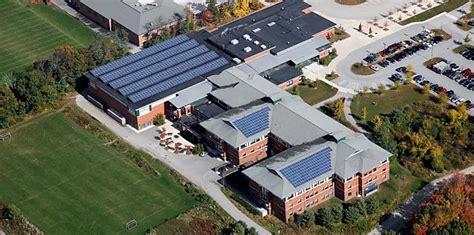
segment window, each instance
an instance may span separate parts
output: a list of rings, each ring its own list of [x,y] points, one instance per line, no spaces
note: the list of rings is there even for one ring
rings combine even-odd
[[[286,82],[287,86],[289,86],[293,85],[293,80],[290,80]]]
[[[351,183],[348,187],[348,189],[351,189],[352,188],[352,184]]]
[[[348,192],[348,196],[352,196],[352,192]]]
[[[386,174],[384,173],[382,176],[383,180],[384,179],[386,178]]]
[[[385,168],[381,171],[385,172],[386,170],[386,168]]]

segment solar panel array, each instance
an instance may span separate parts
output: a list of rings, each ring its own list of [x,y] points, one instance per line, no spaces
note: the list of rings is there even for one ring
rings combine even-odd
[[[99,76],[109,72],[136,61],[147,57],[155,53],[163,50],[186,41],[190,39],[185,35],[180,35],[176,37],[154,46],[142,51],[123,58],[102,66],[92,70],[91,73],[95,76]]]
[[[144,50],[141,52],[134,54],[100,67],[91,71],[91,74],[95,76],[102,81],[134,103],[143,100],[213,71],[228,64],[228,61],[195,40],[185,35],[181,35],[172,39]]]
[[[327,147],[303,159],[283,168],[280,171],[294,187],[300,186],[316,178],[317,177],[329,172],[332,171],[331,159],[331,155],[332,149],[329,147]]]
[[[258,110],[252,113],[233,121],[233,123],[244,135],[244,136],[248,138],[252,136],[269,128],[269,117],[270,109],[269,107],[265,107],[263,108]]]

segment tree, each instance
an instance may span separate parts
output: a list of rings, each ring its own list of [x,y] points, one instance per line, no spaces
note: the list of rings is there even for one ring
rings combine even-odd
[[[217,1],[215,0],[208,0],[208,7],[207,7],[210,12],[214,15],[217,10],[218,10],[217,7]]]
[[[354,208],[355,206],[359,212],[360,215],[364,216],[368,215],[367,214],[366,204],[364,200],[356,200],[353,204]]]
[[[321,207],[317,212],[316,217],[316,221],[319,225],[323,226],[327,226],[333,223],[334,221],[333,215],[330,209],[329,209],[325,207]]]
[[[380,204],[378,200],[377,199],[373,197],[370,197],[365,201],[366,205],[366,209],[368,214],[374,214],[377,210],[378,209]]]
[[[428,94],[430,90],[430,85],[429,84],[425,84],[424,86],[423,84],[423,91],[422,89],[423,93]]]
[[[368,31],[369,35],[372,35],[373,32],[371,27],[369,27],[369,33]]]
[[[315,214],[311,211],[306,211],[302,214],[302,218],[300,224],[301,227],[306,228],[311,226],[314,225],[315,219]]]
[[[231,226],[230,233],[232,235],[245,235],[246,233],[247,228],[247,224],[244,222],[239,220],[239,221],[235,223]]]
[[[378,87],[378,91],[380,95],[381,94],[385,92],[386,90],[386,86],[384,84],[380,84]]]
[[[354,224],[358,221],[361,216],[359,210],[354,206],[352,205],[350,206],[344,210],[344,213],[343,222],[347,224]]]
[[[338,223],[342,222],[343,217],[344,213],[344,209],[342,205],[343,204],[336,204],[331,210],[333,219],[333,223]]]
[[[464,41],[465,43],[469,43],[471,40],[470,35],[468,34],[466,34],[465,38],[464,36]]]
[[[409,64],[408,66],[407,64],[406,71],[406,75],[407,83],[411,83],[413,80],[414,70],[413,65]]]
[[[445,104],[447,103],[449,99],[447,95],[444,93],[443,93],[438,96],[438,100],[441,104]]]
[[[367,108],[365,107],[363,107],[361,111],[360,119],[361,118],[363,120],[365,120],[367,118],[368,112]]]
[[[193,154],[198,155],[200,155],[204,152],[205,148],[204,150],[204,145],[202,144],[196,144],[193,149]]]
[[[383,122],[382,117],[381,119],[380,115],[375,115],[372,120],[371,122],[372,124],[372,129],[376,130],[379,129]]]
[[[369,88],[366,84],[363,88],[363,94],[367,94],[369,92]]]
[[[358,27],[358,31],[361,31],[362,33],[362,24],[360,23]]]
[[[394,84],[394,89],[396,90],[400,89],[401,85],[401,82],[400,81],[396,81]]]
[[[160,113],[161,114],[156,115],[153,120],[154,124],[154,125],[159,126],[161,126],[165,124],[165,117],[164,115]]]
[[[17,112],[19,107],[19,105],[18,101],[13,92],[7,84],[8,83],[0,83],[0,128],[5,128],[15,123],[16,121]]]
[[[246,230],[246,235],[257,235],[259,234],[255,228],[253,227],[251,227]]]
[[[333,114],[337,117],[343,117],[344,113],[344,99],[339,99],[335,101],[332,106],[333,112]]]

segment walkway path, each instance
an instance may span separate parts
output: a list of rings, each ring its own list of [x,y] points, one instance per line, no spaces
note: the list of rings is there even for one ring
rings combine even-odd
[[[217,181],[221,177],[211,170],[211,169],[224,163],[216,158],[178,155],[166,151],[159,145],[159,141],[155,138],[159,135],[158,128],[151,128],[142,132],[138,133],[130,128],[121,126],[101,110],[95,107],[82,96],[78,95],[76,98],[77,105],[107,127],[118,136],[123,139],[136,148],[144,150],[156,159],[160,160],[178,172],[205,192],[211,197],[230,215],[235,219],[244,221],[248,226],[256,228],[260,235],[270,234],[269,232],[249,218],[237,208],[221,191],[221,186]]]
[[[378,235],[385,231],[391,231],[401,232],[407,224],[420,205],[424,202],[428,200],[433,193],[438,187],[438,183],[444,180],[452,177],[456,173],[452,173],[454,174],[447,175],[434,180],[429,184],[415,194],[397,210],[370,232],[369,235]],[[474,173],[474,166],[471,166],[459,172],[466,174],[470,174]]]

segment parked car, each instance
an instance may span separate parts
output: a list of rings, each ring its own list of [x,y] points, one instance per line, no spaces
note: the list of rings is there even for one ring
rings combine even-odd
[[[379,71],[380,70],[380,66],[379,66],[375,64],[374,65],[370,65],[369,68],[373,70],[375,72]]]
[[[423,86],[427,84],[429,85],[432,84],[428,81],[427,80],[423,81],[419,84]]]
[[[453,42],[458,45],[462,45],[463,43],[463,42],[458,40],[454,40]]]
[[[441,86],[436,90],[436,93],[441,94],[443,94],[447,92],[447,89]]]
[[[405,66],[403,66],[396,69],[397,72],[406,73],[407,70]]]
[[[449,98],[453,98],[451,97],[455,96],[455,94],[453,90],[450,90],[446,92],[446,94]]]

